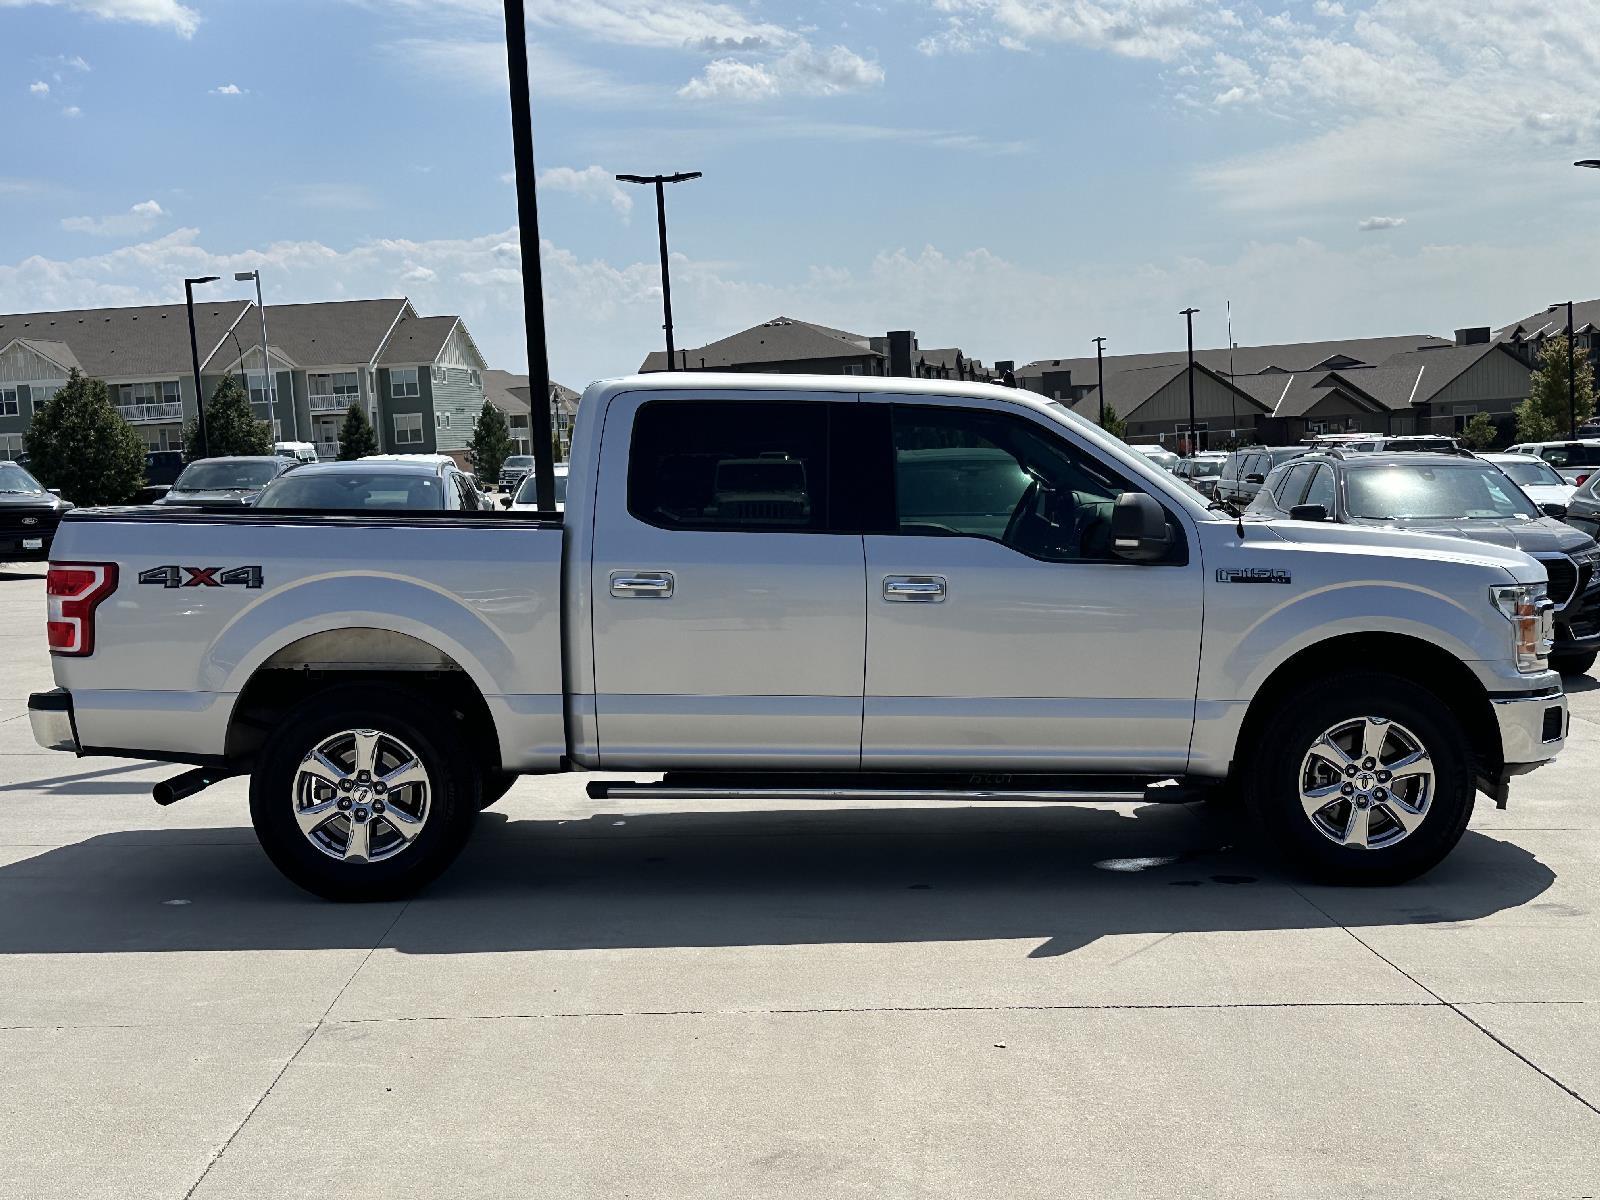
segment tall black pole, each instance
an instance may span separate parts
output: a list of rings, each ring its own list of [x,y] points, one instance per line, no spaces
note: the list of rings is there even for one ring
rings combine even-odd
[[[540,511],[554,512],[554,462],[550,383],[546,337],[532,133],[530,87],[523,0],[504,0],[513,142],[530,389],[530,416],[533,447],[536,504]]]
[[[185,278],[186,306],[191,346],[193,378],[196,400],[196,422],[198,458],[208,458],[208,445],[204,409],[204,401],[195,318],[193,289],[194,285],[217,281],[217,276]]]
[[[687,369],[687,362],[680,368],[676,358],[671,304],[669,259],[664,206],[664,185],[702,178],[702,172],[676,172],[670,175],[653,175],[619,174],[614,177],[619,181],[654,186],[657,214],[658,233],[663,299],[663,307],[667,370]]]
[[[1196,452],[1196,423],[1194,365],[1194,354],[1192,318],[1198,309],[1192,307],[1184,309],[1181,314],[1186,317],[1188,350],[1188,363],[1187,367],[1189,412],[1189,426],[1187,443],[1188,449],[1188,456],[1192,457]]]
[[[1575,369],[1576,353],[1573,312],[1573,302],[1569,300],[1567,304],[1567,325],[1566,329],[1569,357],[1569,437],[1575,440],[1577,435],[1575,411]]]
[[[1099,425],[1103,430],[1105,426],[1105,395],[1103,369],[1103,346],[1106,340],[1105,336],[1099,336],[1094,339],[1097,349],[1097,391],[1099,399]]]

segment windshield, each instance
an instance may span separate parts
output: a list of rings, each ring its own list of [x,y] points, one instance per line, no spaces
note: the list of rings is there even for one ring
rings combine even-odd
[[[1539,518],[1540,510],[1498,470],[1481,462],[1443,465],[1389,465],[1350,469],[1347,475],[1347,502],[1352,517],[1385,520],[1414,519],[1503,519],[1513,517]]]
[[[514,498],[514,503],[525,504],[536,504],[536,483],[533,475],[529,474],[521,483]],[[564,504],[566,498],[567,478],[566,474],[558,474],[553,477],[554,503]]]
[[[1576,444],[1549,445],[1539,450],[1539,457],[1556,467],[1600,466],[1600,446]]]
[[[531,456],[510,456],[504,460],[502,469],[527,470],[532,469],[534,462]]]
[[[1546,463],[1537,461],[1497,463],[1501,470],[1520,486],[1536,486],[1540,485],[1565,486],[1566,482],[1557,471]]]
[[[20,467],[13,464],[0,465],[0,493],[42,493],[46,490],[27,472]]]
[[[1219,476],[1222,470],[1223,460],[1192,460],[1189,471],[1193,477],[1208,477]]]
[[[256,504],[256,508],[299,509],[326,511],[413,510],[439,510],[443,508],[443,492],[438,477],[409,472],[405,473],[302,471],[284,476],[264,491]]]
[[[172,490],[177,491],[202,491],[256,489],[262,487],[276,477],[280,469],[279,463],[254,460],[208,460],[193,463],[182,472]]]

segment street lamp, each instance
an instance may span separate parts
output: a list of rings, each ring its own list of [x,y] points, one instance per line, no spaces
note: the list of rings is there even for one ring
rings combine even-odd
[[[653,184],[655,192],[663,294],[664,322],[668,371],[676,369],[670,294],[670,281],[668,259],[668,249],[664,208],[664,184],[700,179],[703,173],[696,171],[675,174],[646,176],[630,174],[619,174],[615,177],[618,181],[644,185]]]
[[[1565,330],[1569,363],[1569,438],[1576,439],[1575,394],[1575,371],[1576,351],[1574,335],[1573,301],[1562,302],[1550,305],[1546,310],[1547,313],[1557,311],[1564,306],[1567,314]]]
[[[1184,315],[1186,319],[1188,351],[1188,363],[1187,367],[1189,411],[1188,452],[1191,457],[1196,453],[1196,423],[1194,369],[1194,350],[1192,318],[1199,310],[1193,306],[1181,311],[1180,315]]]
[[[255,281],[258,310],[260,316],[263,369],[269,413],[269,423],[273,431],[274,441],[278,440],[279,433],[275,413],[275,398],[276,386],[275,373],[271,368],[267,329],[267,322],[262,294],[260,272],[256,270],[235,272],[235,281]],[[297,421],[291,399],[293,440],[299,441]]]
[[[1093,339],[1097,348],[1097,391],[1099,399],[1099,425],[1103,430],[1105,425],[1105,395],[1103,371],[1103,346],[1107,339],[1103,336],[1098,336]]]
[[[208,458],[208,450],[204,410],[204,403],[194,309],[193,287],[197,285],[218,281],[218,276],[185,278],[186,305],[191,345],[193,376],[196,398],[197,443],[200,458]]]

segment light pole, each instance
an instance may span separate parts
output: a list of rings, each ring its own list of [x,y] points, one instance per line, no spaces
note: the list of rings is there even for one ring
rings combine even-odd
[[[1574,335],[1573,301],[1563,302],[1566,309],[1566,326],[1565,330],[1569,363],[1569,437],[1576,440],[1575,393],[1575,372],[1576,350]],[[1548,307],[1546,312],[1555,312],[1564,306],[1559,302]]]
[[[254,280],[256,286],[258,310],[260,317],[263,368],[269,412],[269,423],[273,431],[274,442],[278,440],[279,433],[275,412],[276,378],[271,366],[266,317],[262,293],[260,274],[259,270],[236,272],[234,277],[236,281]],[[293,440],[299,441],[297,419],[291,398],[291,409]]]
[[[1192,318],[1199,310],[1193,307],[1189,307],[1179,313],[1186,317],[1188,353],[1187,370],[1189,411],[1188,456],[1192,457],[1196,452],[1196,427],[1194,365],[1194,351]]]
[[[198,458],[208,458],[208,449],[204,410],[204,403],[194,309],[193,286],[217,281],[221,277],[215,276],[185,278],[186,306],[191,344],[193,379],[196,395],[196,410]]]
[[[1097,391],[1099,399],[1099,424],[1103,431],[1105,424],[1105,395],[1103,369],[1103,346],[1107,339],[1103,336],[1098,336],[1093,339],[1097,348]]]
[[[668,249],[664,208],[664,184],[677,183],[701,178],[703,173],[696,171],[675,174],[646,176],[630,174],[619,174],[615,177],[618,181],[644,185],[653,183],[655,192],[662,282],[667,365],[668,371],[676,369],[672,314],[671,309]]]

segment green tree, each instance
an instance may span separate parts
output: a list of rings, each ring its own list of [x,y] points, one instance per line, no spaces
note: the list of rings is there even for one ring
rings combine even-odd
[[[1487,413],[1480,412],[1473,415],[1459,439],[1460,443],[1468,449],[1479,450],[1491,448],[1498,436],[1498,430],[1493,420]]]
[[[1101,423],[1104,430],[1113,436],[1126,439],[1126,421],[1119,417],[1113,405],[1108,402],[1104,407],[1104,416]]]
[[[104,381],[87,378],[74,368],[65,386],[38,408],[24,437],[32,472],[48,486],[59,490],[63,497],[79,505],[121,504],[130,501],[144,484],[146,447],[142,439],[114,408]]]
[[[1532,374],[1529,397],[1516,410],[1516,432],[1518,441],[1547,441],[1566,437],[1572,430],[1574,412],[1576,425],[1581,425],[1595,410],[1594,372],[1586,353],[1579,351],[1576,363],[1572,361],[1572,350],[1564,333],[1546,339],[1543,347],[1540,367]],[[1569,413],[1569,367],[1575,380],[1575,405]]]
[[[235,455],[268,455],[274,451],[271,430],[267,423],[254,417],[247,394],[236,377],[229,375],[220,382],[205,407],[206,441],[203,453],[200,444],[198,420],[191,420],[184,429],[185,455],[191,461],[207,456],[212,457]]]
[[[493,486],[498,480],[505,459],[513,453],[514,447],[505,415],[490,401],[486,399],[476,420],[467,453],[473,471],[485,486]]]
[[[378,453],[379,449],[375,433],[365,411],[359,402],[353,402],[348,408],[339,433],[339,460],[347,461]]]

